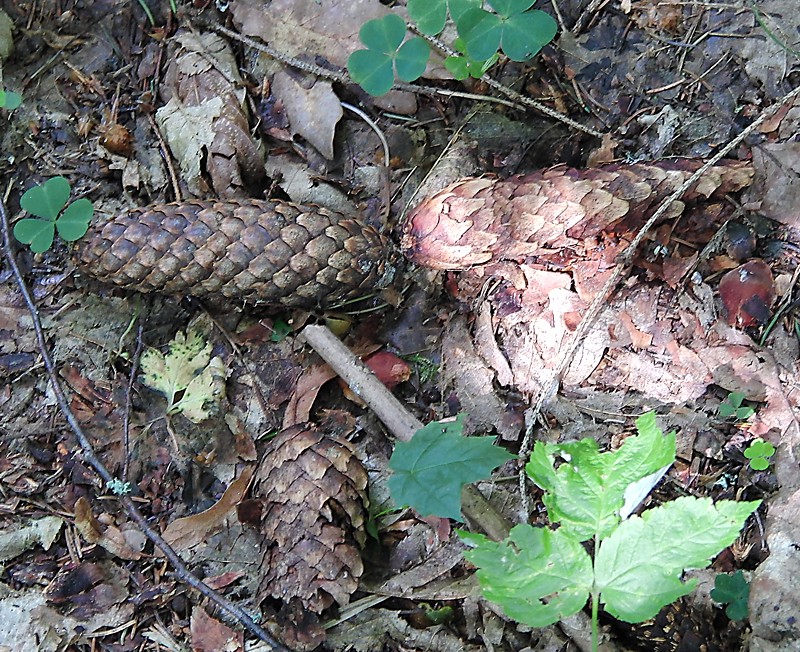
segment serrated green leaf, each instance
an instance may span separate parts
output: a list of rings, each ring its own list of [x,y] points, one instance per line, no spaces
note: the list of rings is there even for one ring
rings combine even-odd
[[[476,60],[486,60],[496,53],[499,49],[502,33],[502,21],[498,16],[477,7],[464,12],[457,22],[457,27],[460,38],[464,41],[466,51],[469,57]]]
[[[56,221],[56,227],[61,238],[69,242],[77,240],[83,236],[86,232],[93,213],[93,205],[88,199],[82,198],[77,200],[69,205],[60,217]]]
[[[416,23],[418,29],[424,34],[432,36],[438,34],[443,30],[447,16],[447,0],[409,0],[407,6],[409,15]]]
[[[529,60],[554,38],[557,32],[557,23],[553,18],[544,12],[538,10],[535,10],[512,16],[505,21],[501,39],[501,47],[503,51],[511,60],[521,62]]]
[[[53,221],[31,218],[26,218],[17,222],[14,226],[13,232],[16,239],[25,244],[29,244],[31,249],[35,253],[41,253],[48,250],[51,246],[53,242],[55,230]]]
[[[507,17],[524,12],[534,4],[535,0],[488,0],[489,4],[500,16]]]
[[[536,443],[526,470],[533,481],[546,492],[543,498],[551,522],[558,523],[568,532],[582,541],[598,536],[605,538],[620,522],[619,512],[625,501],[625,491],[632,484],[675,462],[675,433],[664,436],[657,425],[654,413],[650,412],[636,419],[638,435],[628,437],[617,451],[600,453],[597,443],[592,439],[556,444]],[[556,463],[559,459],[564,461],[556,469]]]
[[[404,20],[395,14],[387,14],[386,16],[368,21],[360,28],[359,37],[363,44],[370,50],[386,54],[394,54],[405,38],[406,34],[406,25]]]
[[[35,216],[49,220],[54,221],[69,199],[70,185],[66,178],[60,176],[49,179],[43,184],[32,187],[21,196],[20,203],[22,209]]]
[[[393,62],[391,56],[370,50],[357,50],[350,55],[347,66],[350,74],[354,81],[360,85],[369,95],[378,96],[386,94],[392,88],[394,81]]]
[[[398,78],[407,82],[411,82],[417,79],[424,73],[430,53],[430,49],[426,41],[419,37],[415,37],[402,44],[398,50],[395,59],[395,65]]]
[[[459,532],[462,539],[476,547],[464,553],[466,559],[480,568],[477,574],[484,596],[502,607],[508,617],[533,627],[545,627],[579,611],[587,601],[592,584],[592,561],[581,544],[561,531],[521,524],[513,528],[508,539],[496,543],[481,535]]]
[[[221,360],[210,365],[212,348],[198,332],[192,329],[186,334],[178,331],[169,346],[166,356],[156,349],[148,348],[142,356],[140,363],[142,373],[140,380],[146,386],[164,395],[167,399],[167,415],[187,410],[194,416],[205,414],[204,405],[206,401],[214,401],[219,395],[216,383],[220,374],[224,377],[224,367],[220,373]],[[182,399],[187,399],[186,393],[190,394],[185,404],[181,406]],[[176,395],[185,392],[179,401]],[[211,365],[211,371],[206,370]],[[188,390],[192,386],[191,394]]]
[[[623,522],[600,545],[595,561],[595,581],[606,610],[615,617],[626,622],[639,622],[654,617],[662,607],[693,590],[695,582],[681,582],[681,575],[685,569],[705,568],[713,557],[735,540],[748,516],[758,507],[761,501],[747,502],[722,501],[716,504],[706,498],[682,497]]]
[[[711,590],[710,597],[716,602],[727,605],[725,612],[731,620],[744,620],[748,615],[748,604],[750,587],[741,570],[737,570],[733,575],[721,574],[715,577],[715,588]]]
[[[461,520],[461,492],[463,485],[488,477],[493,469],[514,456],[503,449],[494,445],[492,437],[463,437],[463,414],[454,421],[430,423],[418,431],[410,441],[397,443],[388,466],[394,472],[387,482],[394,504],[411,506],[424,516],[433,515]]]

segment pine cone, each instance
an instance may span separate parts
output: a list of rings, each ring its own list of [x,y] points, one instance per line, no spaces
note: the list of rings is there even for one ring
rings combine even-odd
[[[405,222],[402,243],[404,254],[417,264],[441,270],[459,270],[501,260],[521,261],[531,259],[559,268],[568,265],[570,260],[585,255],[586,249],[598,246],[598,237],[621,237],[638,229],[662,200],[677,189],[703,162],[679,159],[651,164],[613,165],[584,170],[559,167],[501,181],[485,178],[466,179],[453,184],[420,204]],[[711,168],[672,208],[666,219],[682,212],[685,203],[741,189],[751,183],[753,170],[750,164],[731,161]]]
[[[73,259],[81,271],[102,281],[138,291],[225,299],[230,301],[298,308],[329,307],[364,296],[374,290],[392,270],[387,262],[388,242],[374,229],[333,211],[284,202],[251,199],[220,201],[189,201],[131,210],[102,225],[92,227],[76,248]]]
[[[348,443],[325,435],[309,424],[286,429],[270,442],[255,477],[254,497],[262,501],[261,529],[267,546],[262,564],[258,597],[259,603],[270,597],[289,603],[298,599],[306,609],[318,614],[335,602],[345,606],[356,588],[363,569],[359,548],[364,545],[367,474]]]

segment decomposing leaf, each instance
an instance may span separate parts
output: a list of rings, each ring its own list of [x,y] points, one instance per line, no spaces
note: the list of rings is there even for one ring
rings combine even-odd
[[[167,527],[161,536],[178,552],[182,552],[191,548],[214,534],[223,528],[227,519],[233,517],[236,513],[236,507],[242,500],[247,490],[254,471],[252,467],[245,467],[235,481],[231,483],[217,503],[202,512],[174,520]]]
[[[40,545],[47,551],[58,535],[63,524],[63,519],[55,516],[47,516],[33,521],[23,526],[16,526],[10,529],[0,531],[0,563],[9,560],[36,545]]]
[[[746,328],[765,324],[768,320],[770,315],[770,308],[775,298],[775,290],[771,268],[763,260],[752,260],[725,274],[720,281],[719,291],[725,311],[725,318],[730,325],[742,328]]]
[[[212,345],[208,342],[194,329],[190,329],[187,334],[178,331],[169,346],[166,356],[155,348],[148,348],[141,357],[141,382],[148,387],[163,394],[167,399],[167,415],[181,413],[197,424],[210,416],[224,394],[226,370],[220,357],[211,358]]]
[[[80,534],[87,542],[99,545],[118,558],[128,560],[139,560],[142,556],[141,547],[143,547],[145,540],[140,536],[136,542],[137,547],[133,547],[122,531],[114,525],[102,525],[94,515],[91,506],[85,497],[80,497],[74,506],[75,518],[75,525]]]

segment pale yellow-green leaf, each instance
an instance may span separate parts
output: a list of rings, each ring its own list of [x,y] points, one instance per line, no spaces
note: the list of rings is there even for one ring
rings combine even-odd
[[[199,423],[210,417],[216,410],[220,400],[224,393],[225,387],[226,370],[223,361],[218,357],[214,357],[200,374],[194,377],[187,387],[182,398],[172,406],[172,413],[180,412],[194,423]]]
[[[141,382],[148,387],[164,395],[167,399],[167,413],[176,413],[176,394],[188,389],[191,384],[210,363],[212,347],[196,330],[190,329],[187,334],[178,331],[169,346],[166,355],[153,348],[148,348],[142,356],[140,364],[142,372]],[[225,371],[223,366],[222,377],[224,382]],[[218,364],[222,364],[221,359]]]

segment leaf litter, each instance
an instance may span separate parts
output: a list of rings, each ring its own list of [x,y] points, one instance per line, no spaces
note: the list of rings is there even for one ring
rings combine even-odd
[[[587,430],[599,433],[603,447],[613,446],[614,423],[598,427],[594,420],[639,413],[655,402],[673,406],[667,420],[682,424],[682,436],[689,443],[669,479],[705,487],[742,467],[744,447],[756,435],[777,445],[774,473],[789,492],[796,485],[796,463],[792,454],[797,435],[792,411],[797,401],[793,392],[792,339],[779,325],[767,344],[791,353],[779,356],[754,347],[749,337],[720,319],[716,271],[727,272],[749,260],[718,259],[710,262],[692,258],[704,243],[699,236],[688,249],[682,244],[698,225],[697,221],[691,226],[659,230],[652,248],[665,247],[671,251],[653,259],[640,258],[628,284],[601,317],[581,358],[572,365],[564,393],[558,396],[552,413],[572,414],[573,423],[551,420],[553,438],[561,432]],[[752,12],[734,12],[724,7],[686,15],[696,9],[679,3],[632,2],[629,15],[601,11],[572,35],[561,36],[566,64],[585,99],[619,135],[618,151],[637,155],[704,154],[735,131],[730,98],[743,97],[742,115],[749,118],[762,101],[765,105],[777,96],[796,63],[768,37],[764,37]],[[514,290],[493,294],[482,309],[481,327],[472,331],[452,321],[451,340],[479,353],[483,362],[475,367],[477,377],[466,367],[453,366],[446,358],[443,373],[424,383],[402,383],[397,391],[419,406],[427,417],[441,417],[471,402],[472,382],[478,382],[482,394],[499,397],[491,411],[481,413],[484,428],[502,429],[501,420],[515,414],[513,399],[504,388],[513,384],[526,397],[538,390],[537,379],[574,329],[587,300],[573,289],[573,280],[569,273],[510,266],[505,268]],[[105,508],[97,509],[95,498],[91,496],[98,546],[81,541],[81,553],[91,556],[91,563],[78,564],[71,576],[43,563],[48,559],[69,559],[66,543],[58,538],[49,552],[34,548],[11,559],[6,571],[15,583],[13,597],[36,609],[37,621],[17,610],[8,599],[0,600],[0,609],[11,616],[0,619],[25,635],[7,639],[20,650],[38,635],[41,649],[56,649],[56,627],[62,625],[78,641],[81,625],[86,633],[130,621],[135,608],[124,601],[128,593],[137,595],[136,614],[140,616],[148,608],[173,625],[172,634],[151,625],[131,630],[131,647],[150,639],[174,646],[176,637],[199,642],[216,624],[204,619],[199,606],[184,620],[172,608],[189,596],[163,577],[122,573],[113,560],[116,554],[99,543],[109,531],[131,532],[130,525]],[[226,446],[234,439],[220,439],[208,445],[198,439],[193,452],[192,473],[183,477],[170,471],[173,460],[166,440],[145,445],[148,435],[141,423],[163,414],[163,403],[150,401],[134,395],[134,463],[130,469],[163,528],[199,509],[200,502],[189,507],[182,493],[198,495],[206,508],[218,503],[225,517],[209,515],[197,530],[207,536],[193,548],[191,560],[210,569],[211,577],[222,577],[231,566],[217,561],[224,557],[246,569],[254,560],[246,545],[261,545],[257,537],[234,521],[229,504],[242,487],[235,485],[226,499],[227,487],[246,464],[233,445]],[[396,567],[412,571],[425,583],[414,594],[430,600],[458,600],[463,609],[463,630],[434,628],[413,629],[406,618],[408,603],[390,602],[388,608],[370,608],[353,618],[347,626],[334,628],[329,639],[336,648],[354,644],[358,649],[376,649],[399,642],[445,649],[483,649],[505,645],[517,650],[530,645],[532,637],[522,640],[522,634],[475,601],[447,589],[464,569],[460,565],[443,566],[442,584],[437,586],[431,560],[440,545],[434,540],[412,545],[411,541],[425,540],[426,530],[411,515],[403,514],[385,521],[380,533],[384,544],[395,555]],[[46,499],[57,509],[75,513],[81,495],[92,495],[87,471],[68,449],[52,455],[52,441],[41,437],[44,430],[35,415],[52,415],[41,375],[14,365],[19,356],[36,355],[32,338],[26,338],[25,313],[19,313],[11,293],[10,310],[2,316],[23,325],[18,329],[15,324],[0,333],[3,359],[3,395],[4,427],[21,435],[4,443],[3,481],[6,492],[2,514],[10,515],[32,495],[46,491],[48,475],[56,471],[69,480],[63,497],[46,494]],[[95,414],[95,434],[104,447],[103,454],[119,468],[121,445],[110,436],[120,431],[126,366],[117,353],[130,348],[131,339],[122,337],[136,307],[118,297],[105,297],[109,315],[102,313],[102,302],[76,298],[84,317],[56,312],[75,298],[69,287],[52,290],[36,272],[33,276],[42,308],[52,308],[59,359],[73,363],[68,373],[78,391],[87,424]],[[95,91],[104,80],[109,98],[115,93],[118,66],[109,67],[114,49],[98,44],[90,53],[86,50],[92,41],[82,38],[70,45],[71,63],[88,75],[95,75],[93,85],[65,75],[33,93],[41,93],[43,107],[54,107],[52,112],[31,116],[38,127],[33,143],[44,151],[50,142],[65,165],[72,165],[95,182],[111,213],[119,205],[118,180],[98,171],[105,162],[120,162],[98,148],[87,158],[85,146],[63,116],[71,115],[72,106],[48,95],[48,89],[58,89],[84,111],[101,101]],[[791,586],[794,550],[780,542],[796,540],[796,502],[789,493],[786,501],[775,503],[767,518],[771,557],[757,569],[753,589],[751,620],[756,638],[764,641],[775,631],[785,631],[795,608]],[[789,140],[796,130],[796,107],[788,110],[761,133],[769,142],[753,148],[754,166],[760,176],[746,200],[746,207],[758,207],[786,228],[784,239],[792,243],[797,214],[791,201],[796,184],[795,153]],[[280,420],[280,411],[291,392],[255,378],[259,374],[246,369],[228,355],[221,356],[237,377],[229,382],[230,400],[241,412],[254,436],[267,439]],[[382,15],[387,11],[377,3],[355,3],[349,21],[338,25],[332,19],[341,6],[315,3],[319,23],[308,22],[310,35],[290,21],[282,30],[298,41],[294,56],[310,51],[334,63],[334,50],[359,47],[354,35],[370,10]],[[155,151],[155,139],[143,116],[128,112],[120,117],[134,135],[133,161],[143,173],[136,184],[125,183],[143,204],[164,191],[158,179],[166,177],[160,159],[145,153]],[[148,72],[161,45],[143,37],[144,51],[128,50],[126,25],[136,24],[126,3],[125,10],[108,23],[117,41],[140,67],[130,73],[136,84],[121,86],[122,105],[135,106],[155,100],[139,93],[151,83]],[[414,327],[425,335],[405,338],[436,361],[442,327],[450,328],[447,314],[452,304],[432,302],[423,312],[424,326],[418,318]],[[757,415],[747,432],[715,422],[715,408],[730,391],[742,391],[750,401],[756,401]],[[212,175],[205,159],[210,144],[201,140],[221,114],[215,114],[195,131],[192,156],[201,165],[183,180],[201,187],[210,179],[212,188],[224,190],[227,177]],[[784,2],[772,0],[759,6],[763,19],[776,35],[790,33],[795,14]],[[47,604],[33,585],[46,584],[58,576],[80,579],[86,589],[72,593],[62,593],[65,602]],[[187,321],[185,315],[165,312],[145,341],[154,344],[168,342]],[[300,362],[287,362],[291,346],[268,349],[282,367],[277,376],[292,384],[297,376]],[[690,49],[662,42],[663,49],[648,49],[654,37],[678,42],[686,36],[690,19],[697,20],[697,32],[706,36]],[[318,407],[335,405],[336,392],[329,387],[310,398],[301,414],[313,418],[319,415]],[[325,154],[329,143],[337,150],[336,132],[344,119],[330,120],[321,131],[322,140],[312,146]],[[195,66],[178,71],[190,77],[218,69],[219,58],[210,68],[206,56],[215,49],[207,47]],[[79,608],[80,602],[93,599],[109,607],[103,623]],[[577,263],[585,289],[601,269],[597,261]],[[380,436],[377,429],[359,414],[354,439]],[[568,25],[581,18],[580,3],[566,1],[559,4]],[[255,24],[266,30],[267,18],[256,13],[236,17],[244,30]],[[754,550],[744,563],[749,571],[764,555],[760,541],[749,534]],[[245,116],[246,132],[252,123],[239,93],[235,100],[223,93],[229,107],[238,106]],[[721,444],[727,441],[739,442],[740,463],[732,461]],[[467,286],[471,283],[463,276],[457,280],[465,304],[475,296]],[[283,15],[295,20],[294,8],[308,10],[311,4],[283,4]],[[239,578],[226,585],[227,590],[247,592],[248,578]],[[700,263],[702,281],[686,283],[686,271]],[[303,96],[299,103],[311,116],[320,111],[314,100]],[[496,170],[513,172],[502,158],[503,152],[491,154]],[[494,481],[481,486],[490,496],[503,496],[502,487]],[[256,3],[232,2],[233,11],[257,11]],[[232,450],[234,459],[225,473],[220,473],[217,464]],[[290,124],[292,133],[309,142],[309,130],[296,128],[302,121]],[[770,237],[758,232],[757,255],[762,255]],[[330,32],[324,46],[314,45],[313,32],[325,33]],[[507,441],[512,442],[522,426],[519,422],[505,432]],[[574,151],[575,144],[544,149],[558,153]],[[369,471],[375,476],[385,472],[385,459]],[[776,302],[787,290],[774,279]],[[220,636],[236,648],[240,643],[221,630]],[[775,71],[776,52],[786,61],[782,69]],[[62,23],[60,29],[80,30],[80,24]],[[756,479],[745,474],[739,480],[746,487]],[[19,71],[10,66],[6,72],[12,82]],[[514,311],[519,292],[523,295],[522,309]],[[775,586],[786,587],[781,599],[776,598]],[[165,309],[160,303],[150,310],[156,316]],[[764,258],[776,278],[774,259]],[[93,564],[103,554],[111,564]],[[209,385],[199,389],[197,396],[206,396]],[[255,394],[263,391],[265,400],[260,405]],[[105,397],[105,407],[90,397]],[[521,153],[514,164],[527,164]],[[154,108],[164,107],[163,98],[157,99]],[[470,282],[481,286],[488,276]],[[249,386],[239,380],[250,373]],[[539,644],[544,645],[545,637],[557,634],[543,633]],[[230,154],[224,147],[219,150],[224,159]],[[734,307],[729,314],[742,314],[742,309]],[[530,79],[532,89],[542,80]],[[307,170],[305,159],[295,163]],[[180,403],[180,390],[171,396]],[[444,111],[448,121],[458,117]],[[74,15],[78,21],[85,19],[79,11]],[[205,416],[202,399],[198,414]],[[270,34],[272,43],[283,37]],[[10,522],[18,522],[16,516],[6,516]],[[22,447],[24,434],[30,446]],[[625,31],[628,41],[617,38]],[[294,154],[283,152],[288,162]],[[759,91],[750,91],[755,80]],[[676,67],[682,59],[686,65],[681,69]],[[724,37],[725,29],[736,37]],[[344,642],[347,632],[355,636]],[[748,296],[736,304],[747,304]],[[316,183],[312,173],[307,182]],[[485,644],[473,645],[483,637]],[[101,419],[103,409],[111,411]],[[364,459],[381,460],[378,455]],[[196,489],[185,490],[193,482]],[[726,60],[721,54],[734,54]],[[606,106],[598,110],[597,101]],[[666,280],[666,288],[657,281]]]

